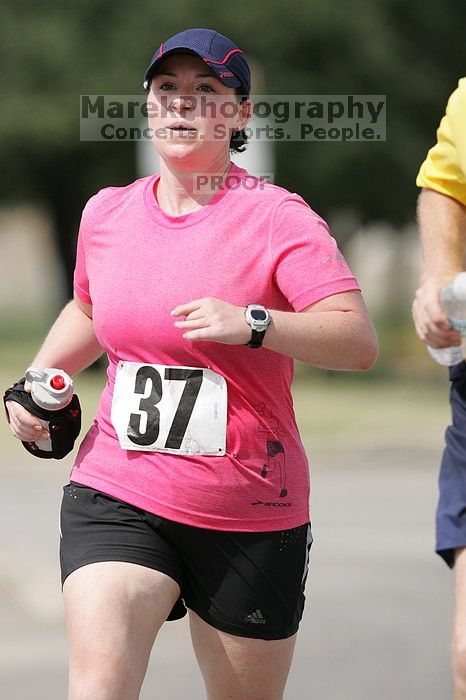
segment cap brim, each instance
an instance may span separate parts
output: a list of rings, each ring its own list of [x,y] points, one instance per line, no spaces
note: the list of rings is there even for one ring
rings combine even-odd
[[[158,65],[166,58],[171,55],[179,53],[185,53],[195,55],[205,62],[215,77],[226,86],[233,88],[241,87],[242,83],[231,71],[225,69],[225,66],[216,64],[209,61],[208,57],[205,57],[200,53],[190,48],[182,47],[177,47],[168,50],[160,56],[155,58],[146,71],[143,84],[144,89],[148,89],[149,85]],[[222,75],[222,73],[230,73],[230,75]]]

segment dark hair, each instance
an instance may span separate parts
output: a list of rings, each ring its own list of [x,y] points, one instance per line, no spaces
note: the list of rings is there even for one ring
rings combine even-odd
[[[243,128],[243,130],[234,131],[231,137],[229,146],[230,152],[235,153],[240,153],[245,151],[247,147],[248,141],[248,136]],[[241,96],[240,103],[244,102],[248,98],[242,94],[241,88],[235,88],[235,94]]]
[[[244,129],[242,130],[233,132],[230,141],[229,148],[232,153],[240,153],[245,151],[247,147],[248,141],[248,136]]]

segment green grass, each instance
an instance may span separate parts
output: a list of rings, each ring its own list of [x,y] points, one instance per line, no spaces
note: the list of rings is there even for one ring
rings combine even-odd
[[[412,448],[418,446],[433,448],[441,444],[445,427],[449,419],[448,382],[426,384],[415,381],[370,379],[366,377],[362,379],[350,378],[329,378],[324,376],[296,380],[293,391],[296,415],[304,442],[309,449],[339,450],[351,448],[392,449]]]

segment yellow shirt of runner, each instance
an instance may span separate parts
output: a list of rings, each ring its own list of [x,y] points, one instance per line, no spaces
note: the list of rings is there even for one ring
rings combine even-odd
[[[466,77],[459,80],[458,87],[451,95],[448,101],[445,115],[441,120],[437,133],[437,142],[429,151],[417,175],[416,184],[420,187],[432,189],[451,197],[466,205]]]

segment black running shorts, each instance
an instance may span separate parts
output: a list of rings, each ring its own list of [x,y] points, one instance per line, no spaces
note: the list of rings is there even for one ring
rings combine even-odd
[[[60,521],[61,534],[60,553],[62,584],[70,573],[87,564],[105,561],[123,561],[150,567],[171,577],[180,586],[181,595],[167,619],[178,619],[186,615],[186,606],[215,628],[234,635],[271,640],[288,638],[297,631],[303,612],[305,599],[304,592],[312,537],[309,524],[282,531],[246,533],[204,529],[178,523],[159,517],[88,487],[72,482],[64,487]]]

